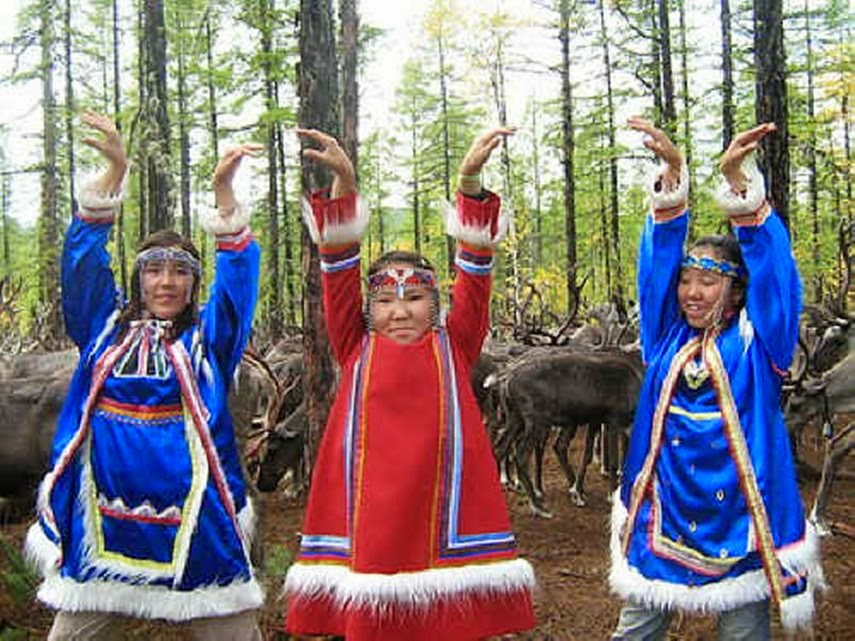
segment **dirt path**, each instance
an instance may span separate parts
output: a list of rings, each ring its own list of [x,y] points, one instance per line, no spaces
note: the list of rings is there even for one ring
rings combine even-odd
[[[531,633],[517,638],[542,641],[607,639],[615,622],[621,604],[609,594],[606,581],[608,568],[607,550],[609,505],[606,496],[606,481],[592,469],[588,477],[588,507],[573,507],[566,498],[563,479],[557,466],[549,456],[544,472],[547,500],[555,516],[549,521],[530,515],[526,502],[514,492],[507,495],[522,555],[534,564],[539,585],[536,600],[538,627]],[[301,500],[289,501],[275,494],[262,496],[259,504],[265,515],[261,530],[265,553],[265,581],[268,587],[268,601],[261,620],[267,638],[272,641],[284,641],[288,638],[281,632],[281,576],[296,545],[302,505]],[[841,534],[823,540],[822,546],[825,571],[832,590],[820,596],[814,636],[817,641],[853,639],[855,635],[855,542]],[[15,597],[6,580],[13,574],[7,559],[3,558],[0,575],[4,580],[0,597],[0,641],[44,638],[50,619],[50,613],[27,597]],[[829,514],[833,521],[855,525],[855,480],[844,480],[837,485]],[[688,641],[714,639],[714,621],[709,617],[684,617],[674,622],[670,638]],[[136,639],[165,640],[190,638],[180,627],[147,623],[128,625],[128,637]],[[25,527],[19,524],[0,529],[4,541],[19,550]],[[805,493],[806,500],[811,498],[816,482],[812,481]],[[785,638],[776,627],[775,638]]]

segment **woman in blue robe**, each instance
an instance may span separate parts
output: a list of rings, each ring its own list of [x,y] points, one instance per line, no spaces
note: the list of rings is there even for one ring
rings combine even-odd
[[[764,124],[736,136],[720,161],[725,180],[717,199],[730,223],[733,235],[704,237],[684,251],[688,227],[688,174],[683,156],[664,133],[645,120],[633,118],[628,125],[647,134],[644,144],[663,161],[649,188],[651,209],[642,234],[638,273],[642,350],[647,369],[625,461],[621,487],[613,503],[610,583],[613,591],[626,601],[612,639],[664,639],[673,610],[717,613],[719,639],[769,639],[769,601],[778,608],[784,628],[808,627],[813,614],[813,591],[823,584],[816,533],[806,520],[796,481],[787,432],[780,409],[780,391],[797,341],[802,289],[785,227],[766,200],[764,182],[752,156],[760,139],[774,131],[774,124]]]
[[[227,400],[228,387],[249,336],[258,290],[259,248],[248,227],[248,211],[234,199],[231,180],[243,156],[260,150],[258,145],[245,145],[226,152],[215,170],[213,182],[218,209],[202,224],[217,237],[216,274],[206,305],[200,310],[198,300],[201,274],[199,253],[190,241],[169,230],[154,233],[142,242],[133,270],[130,301],[126,303],[115,285],[105,244],[121,203],[127,164],[123,144],[112,120],[90,112],[82,120],[102,135],[83,140],[107,158],[107,170],[82,190],[77,211],[65,236],[61,266],[62,304],[67,331],[81,354],[57,426],[49,470],[40,487],[37,508],[38,520],[29,530],[25,548],[45,576],[36,596],[58,611],[49,639],[115,639],[122,635],[119,615],[192,622],[194,639],[261,639],[254,613],[264,599],[250,562],[249,549],[253,526],[252,506],[247,496]]]

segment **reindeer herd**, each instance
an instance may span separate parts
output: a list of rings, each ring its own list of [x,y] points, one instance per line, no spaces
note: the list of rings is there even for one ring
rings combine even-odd
[[[628,436],[644,372],[638,345],[635,316],[619,314],[611,306],[593,309],[589,321],[572,331],[549,336],[550,345],[537,345],[526,337],[513,343],[488,342],[472,374],[472,384],[491,437],[503,480],[524,492],[534,514],[548,519],[551,515],[544,493],[542,475],[544,457],[551,448],[566,478],[568,497],[576,506],[585,506],[584,479],[598,443],[603,469],[608,473],[612,490],[617,486],[621,456]],[[301,342],[285,340],[263,353],[248,348],[231,390],[230,405],[245,457],[246,473],[259,491],[302,492],[308,483],[307,420],[303,398]],[[825,456],[816,500],[811,517],[822,532],[832,531],[824,515],[837,470],[855,445],[855,430],[851,419],[855,411],[855,328],[850,320],[814,307],[805,313],[798,353],[785,388],[783,401],[796,455],[815,433],[820,435]],[[4,444],[0,451],[0,495],[5,519],[27,517],[31,511],[35,488],[48,463],[53,431],[77,357],[75,350],[61,352],[0,354],[0,430]],[[580,433],[586,438],[576,467],[569,460],[570,443]],[[841,429],[834,428],[836,415],[850,419]],[[808,429],[819,424],[819,432]]]

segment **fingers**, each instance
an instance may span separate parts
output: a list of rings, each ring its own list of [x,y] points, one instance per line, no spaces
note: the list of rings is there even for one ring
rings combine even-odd
[[[459,172],[464,175],[471,175],[478,174],[493,152],[507,137],[516,134],[517,127],[498,127],[489,130],[483,133],[474,139],[469,149],[461,162]]]

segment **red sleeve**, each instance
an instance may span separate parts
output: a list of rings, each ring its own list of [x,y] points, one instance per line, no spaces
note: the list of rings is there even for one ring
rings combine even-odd
[[[331,348],[335,357],[340,364],[344,364],[348,356],[359,344],[365,332],[360,270],[360,246],[356,243],[345,246],[319,248],[321,262],[324,314]]]
[[[465,356],[470,367],[478,358],[490,325],[490,299],[492,280],[493,249],[489,247],[477,247],[458,241],[455,260],[456,274],[455,280],[451,293],[451,303],[447,321],[449,334]],[[461,219],[467,222],[471,221],[480,226],[481,221],[493,221],[497,219],[501,200],[494,194],[489,193],[483,200],[458,195],[458,212]]]

